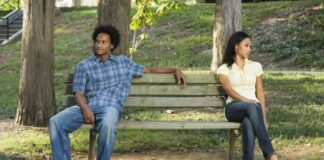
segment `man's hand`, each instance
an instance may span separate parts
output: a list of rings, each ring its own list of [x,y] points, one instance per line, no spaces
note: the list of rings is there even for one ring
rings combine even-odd
[[[82,110],[84,119],[86,124],[92,124],[94,128],[95,126],[95,117],[93,112],[87,107]]]
[[[92,112],[87,104],[87,100],[85,95],[84,94],[80,92],[76,92],[75,95],[75,100],[77,104],[81,109],[83,113],[84,120],[86,124],[92,124],[94,128],[95,126],[95,117],[93,112]]]
[[[185,87],[187,82],[186,83],[186,78],[184,74],[183,74],[181,70],[177,69],[175,69],[175,77],[177,81],[177,83],[181,85],[181,88]]]
[[[166,68],[154,67],[156,68],[149,67],[145,67],[144,69],[144,73],[157,73],[170,74],[174,74],[176,79],[177,83],[181,85],[181,89],[182,88],[186,86],[186,80],[185,76],[182,72],[182,71],[176,68]]]

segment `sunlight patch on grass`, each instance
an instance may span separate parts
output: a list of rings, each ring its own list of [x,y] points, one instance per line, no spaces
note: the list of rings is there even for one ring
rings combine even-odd
[[[16,130],[12,132],[5,132],[3,136],[7,138],[1,140],[0,143],[0,150],[6,152],[23,154],[25,158],[26,157],[32,158],[40,158],[50,154],[50,146],[49,142],[48,133],[38,129],[24,129],[20,130]]]

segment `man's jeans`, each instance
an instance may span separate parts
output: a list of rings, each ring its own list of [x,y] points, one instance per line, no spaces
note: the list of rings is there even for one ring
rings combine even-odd
[[[255,137],[257,138],[264,157],[268,158],[275,153],[269,137],[264,123],[262,111],[260,104],[255,103],[245,102],[234,101],[226,105],[225,112],[226,117],[229,121],[234,122],[241,122],[242,128],[242,138],[243,156],[243,160],[253,160],[254,154],[254,147]]]
[[[50,139],[52,147],[52,160],[71,160],[70,149],[70,144],[69,133],[71,133],[77,129],[83,124],[85,123],[81,109],[77,106],[72,106],[60,112],[54,116],[50,118],[49,125]],[[113,107],[99,107],[92,110],[95,115],[96,121],[96,130],[99,131],[99,136],[97,142],[97,160],[110,160],[112,153],[115,140],[116,126],[120,116],[120,113],[117,108]]]

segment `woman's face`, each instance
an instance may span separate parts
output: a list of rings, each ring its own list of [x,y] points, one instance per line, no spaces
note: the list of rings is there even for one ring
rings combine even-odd
[[[246,38],[244,39],[239,43],[235,45],[235,48],[236,56],[241,56],[239,57],[246,59],[244,58],[248,58],[251,52],[251,46],[252,42],[250,38]]]

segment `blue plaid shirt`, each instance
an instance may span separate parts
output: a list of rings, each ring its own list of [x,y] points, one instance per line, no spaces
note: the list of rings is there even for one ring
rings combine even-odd
[[[109,59],[104,61],[97,59],[95,55],[92,56],[76,65],[73,83],[73,92],[79,92],[84,94],[87,98],[87,103],[90,108],[107,107],[117,107],[119,111],[123,111],[124,102],[128,96],[129,90],[131,86],[131,82],[133,78],[142,76],[144,73],[144,67],[141,65],[135,63],[127,57],[123,55],[118,56],[110,54]]]

